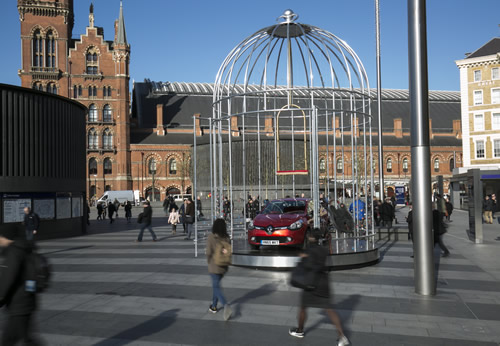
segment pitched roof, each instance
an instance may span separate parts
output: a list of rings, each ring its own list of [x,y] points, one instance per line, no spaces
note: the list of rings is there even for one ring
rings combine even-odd
[[[122,44],[127,45],[127,43],[125,27],[123,12],[123,5],[121,1],[120,2],[120,11],[118,23],[118,31],[116,41],[117,44]]]
[[[500,37],[497,37],[492,39],[485,44],[481,47],[466,57],[466,59],[467,59],[486,56],[495,54],[500,53]]]

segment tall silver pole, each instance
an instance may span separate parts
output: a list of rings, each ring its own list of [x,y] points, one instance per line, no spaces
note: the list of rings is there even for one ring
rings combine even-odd
[[[378,137],[379,175],[379,189],[380,193],[379,198],[383,199],[384,195],[384,186],[383,163],[383,158],[382,123],[382,108],[381,93],[382,89],[381,84],[381,67],[380,44],[380,21],[379,0],[375,0],[376,14],[376,59],[377,81],[377,100],[378,132]]]
[[[196,128],[196,116],[193,116],[193,135],[194,133],[193,140],[193,165],[194,171],[193,178],[194,182],[193,186],[192,191],[194,197],[195,211],[195,225],[194,223],[195,229],[195,257],[198,257],[198,222],[197,217],[198,219],[197,200],[197,152],[196,135],[197,137]]]
[[[427,56],[426,39],[426,5],[425,0],[408,0],[408,20],[409,26],[408,30],[409,44],[409,81],[411,124],[411,149],[413,192],[414,248],[414,276],[415,292],[422,295],[436,295],[433,253],[433,244],[431,198],[430,145],[429,126]]]

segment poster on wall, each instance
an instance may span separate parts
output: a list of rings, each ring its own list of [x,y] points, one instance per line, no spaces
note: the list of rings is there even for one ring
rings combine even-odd
[[[5,199],[3,202],[3,223],[22,222],[24,219],[24,208],[27,207],[31,208],[31,199],[27,198],[19,198],[15,199]]]
[[[33,204],[33,209],[36,214],[41,218],[39,219],[54,219],[55,217],[55,200],[56,199],[53,198],[49,199],[34,199]]]
[[[82,216],[81,199],[80,197],[73,197],[72,200],[72,216],[73,218]]]
[[[56,200],[57,215],[57,219],[64,219],[71,218],[71,197],[67,196],[58,196]]]

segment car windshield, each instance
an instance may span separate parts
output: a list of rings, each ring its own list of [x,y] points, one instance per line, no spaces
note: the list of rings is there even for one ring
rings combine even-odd
[[[265,214],[283,214],[287,213],[296,214],[301,214],[305,212],[306,206],[306,201],[302,200],[278,201],[273,201],[269,202],[265,208],[262,213]]]

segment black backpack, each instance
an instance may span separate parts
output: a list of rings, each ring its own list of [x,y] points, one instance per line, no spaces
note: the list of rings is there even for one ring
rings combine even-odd
[[[46,257],[36,252],[32,252],[26,256],[26,291],[34,293],[40,293],[45,291],[49,286],[51,275],[51,267]]]

